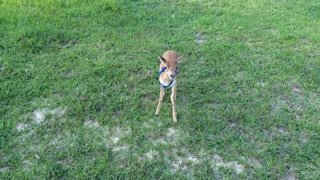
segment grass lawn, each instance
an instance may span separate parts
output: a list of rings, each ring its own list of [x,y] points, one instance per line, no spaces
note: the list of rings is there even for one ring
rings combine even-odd
[[[320,179],[320,2],[316,0],[259,0],[113,0],[0,0],[0,179],[206,179]],[[170,49],[175,50],[184,56],[179,77],[177,99],[178,123],[173,123],[169,89],[166,94],[159,117],[154,115],[159,95],[159,87],[157,76],[159,63],[157,56]]]

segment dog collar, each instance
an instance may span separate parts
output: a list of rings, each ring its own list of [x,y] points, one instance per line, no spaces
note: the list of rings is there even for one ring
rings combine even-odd
[[[171,84],[172,86],[175,80],[174,78],[168,85],[166,85],[162,84],[159,80],[160,85],[164,88],[172,87],[171,86]],[[160,71],[158,73],[158,77],[160,77],[160,76],[167,68],[166,67],[162,67]],[[178,72],[179,71],[175,70],[175,73],[178,74]]]

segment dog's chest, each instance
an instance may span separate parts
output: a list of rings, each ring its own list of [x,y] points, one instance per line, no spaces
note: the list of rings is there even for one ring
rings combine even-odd
[[[177,81],[175,77],[172,81],[172,84],[171,81],[168,83],[164,82],[161,78],[159,78],[159,82],[163,85],[168,86],[165,88],[168,88],[173,87],[176,83]],[[167,85],[171,84],[170,85],[170,86]]]

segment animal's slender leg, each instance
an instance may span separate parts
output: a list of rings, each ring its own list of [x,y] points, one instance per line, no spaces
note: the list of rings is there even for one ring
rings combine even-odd
[[[161,107],[161,106],[165,92],[163,88],[161,86],[160,89],[160,94],[158,103],[156,111],[156,113],[154,114],[158,115],[160,111]]]
[[[177,118],[176,105],[176,95],[177,89],[176,85],[172,87],[171,101],[172,103],[173,119],[174,120],[172,121],[177,122]]]

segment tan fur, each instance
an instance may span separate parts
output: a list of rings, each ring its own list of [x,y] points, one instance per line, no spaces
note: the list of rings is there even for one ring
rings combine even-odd
[[[160,64],[160,71],[162,67],[166,67],[167,69],[160,75],[159,79],[167,85],[172,81],[175,80],[175,84],[171,87],[172,89],[171,100],[172,104],[173,122],[177,122],[176,102],[177,84],[177,75],[175,72],[182,57],[177,54],[177,52],[173,51],[169,50],[171,51],[167,51],[161,56],[159,56]],[[165,92],[164,88],[160,86],[160,94],[156,112],[155,114],[158,115],[160,111],[161,106]]]

